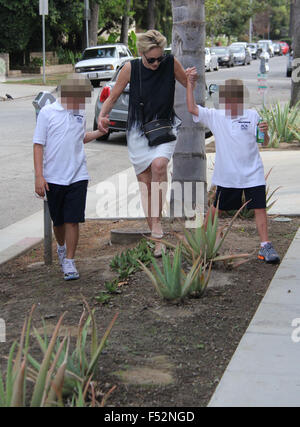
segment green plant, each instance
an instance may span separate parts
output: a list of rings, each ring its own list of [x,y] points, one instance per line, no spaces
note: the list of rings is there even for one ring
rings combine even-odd
[[[213,219],[212,214],[212,207],[210,207],[208,212],[207,223],[192,230],[183,229],[183,237],[180,233],[175,233],[175,237],[182,243],[182,251],[183,255],[189,264],[193,265],[199,256],[203,265],[207,263],[220,261],[225,262],[229,262],[232,267],[239,265],[241,262],[237,264],[233,264],[233,259],[247,259],[250,254],[229,254],[220,256],[219,252],[235,220],[245,205],[245,204],[235,213],[228,226],[219,227],[218,206]],[[177,246],[165,240],[163,242],[169,247],[174,249]]]
[[[212,264],[212,260],[208,265],[205,261],[201,263],[200,264],[199,269],[197,270],[191,286],[190,293],[197,297],[202,297],[204,294],[207,288],[209,281],[211,272]]]
[[[294,130],[298,129],[297,128],[297,122],[299,119],[299,109],[300,101],[293,107],[291,109],[289,103],[287,103],[282,107],[279,102],[269,108],[265,106],[259,111],[259,113],[263,119],[267,121],[269,126],[270,140],[269,147],[278,147],[280,142],[292,142],[295,138]]]
[[[73,64],[73,65],[77,62],[77,58],[78,58],[82,55],[78,52],[76,52],[74,53],[73,51],[59,47],[56,51],[57,56],[58,58],[59,64]]]
[[[131,31],[131,32],[128,38],[128,46],[134,57],[136,57],[138,56],[138,52],[136,44],[137,42],[137,37],[134,31]]]
[[[153,243],[146,240],[142,239],[136,247],[132,249],[128,249],[127,251],[123,252],[119,255],[117,255],[111,260],[110,266],[113,271],[117,272],[120,280],[124,280],[128,278],[132,274],[140,270],[140,266],[138,260],[142,262],[147,266],[152,260],[152,253]]]
[[[181,300],[190,293],[193,286],[195,286],[195,278],[201,267],[201,263],[198,257],[187,275],[182,268],[182,244],[177,244],[175,251],[174,258],[172,263],[170,254],[162,253],[162,272],[160,269],[155,259],[153,257],[151,270],[146,267],[140,260],[139,263],[144,271],[150,279],[158,293],[163,298],[169,300]]]
[[[86,320],[86,309],[82,315],[78,326],[77,339],[75,349],[69,356],[68,347],[65,343],[62,345],[57,338],[56,343],[57,355],[51,352],[50,359],[53,360],[57,359],[56,363],[59,368],[66,363],[63,387],[62,392],[63,396],[71,396],[79,385],[83,390],[90,383],[91,379],[94,375],[95,369],[112,328],[117,318],[118,314],[116,314],[110,324],[99,343],[97,336],[97,328],[94,311],[90,309],[86,301],[84,303],[89,314]],[[37,339],[43,354],[47,353],[49,345],[47,334],[45,330],[43,338],[34,328],[34,334]],[[37,360],[28,355],[28,360],[32,367],[30,374],[30,378],[35,381],[41,366]],[[91,329],[90,356],[87,355],[87,338],[90,325]],[[61,351],[58,353],[58,348]]]
[[[44,66],[43,65],[43,59],[38,57],[34,57],[30,62],[29,66],[33,68],[38,67]]]
[[[25,407],[27,400],[30,407],[37,407],[62,405],[61,396],[61,392],[63,384],[66,367],[66,355],[57,369],[58,359],[62,352],[63,346],[66,344],[67,351],[69,347],[69,339],[64,338],[55,356],[53,358],[54,347],[64,315],[61,316],[56,326],[41,363],[40,368],[36,375],[33,391],[31,396],[26,396],[26,382],[28,367],[28,361],[29,341],[31,324],[34,307],[33,307],[28,318],[24,322],[17,353],[15,359],[14,358],[17,342],[13,342],[8,358],[6,374],[6,379],[4,382],[0,374],[0,407]]]

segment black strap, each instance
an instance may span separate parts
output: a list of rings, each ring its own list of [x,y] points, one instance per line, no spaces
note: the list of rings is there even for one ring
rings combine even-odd
[[[142,97],[142,78],[141,73],[142,59],[140,59],[139,64],[139,79],[140,93],[140,97],[139,104],[140,108],[141,120],[142,124],[144,124],[144,105]]]

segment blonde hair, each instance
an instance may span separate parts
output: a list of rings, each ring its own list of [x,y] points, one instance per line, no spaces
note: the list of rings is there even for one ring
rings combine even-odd
[[[137,47],[140,54],[144,54],[146,53],[153,48],[159,48],[163,49],[165,48],[167,44],[167,40],[159,31],[155,30],[148,30],[147,32],[143,33],[137,35]]]

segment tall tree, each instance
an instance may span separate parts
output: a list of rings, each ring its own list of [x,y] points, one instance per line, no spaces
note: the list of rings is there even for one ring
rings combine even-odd
[[[202,125],[193,123],[192,116],[188,112],[186,106],[186,99],[185,88],[177,83],[175,94],[175,106],[176,112],[182,120],[182,125],[179,130],[176,148],[173,159],[173,182],[180,182],[182,189],[185,183],[191,183],[193,188],[192,203],[191,209],[195,208],[197,188],[199,183],[203,193],[197,195],[203,201],[206,196],[207,188],[206,175],[205,133]],[[195,66],[198,70],[199,80],[196,90],[195,95],[197,103],[204,105],[205,101],[205,10],[204,4],[206,0],[172,0],[173,25],[172,44],[172,50],[177,59],[181,62],[184,68]],[[183,202],[185,206],[189,203],[187,199],[187,195],[183,190]],[[176,202],[176,196],[171,198],[171,209],[173,209]]]
[[[156,25],[155,14],[155,0],[148,0],[147,11],[147,29],[155,29]]]
[[[293,36],[292,40],[293,54],[294,59],[293,63],[294,65],[294,69],[292,73],[292,78],[291,101],[291,105],[294,106],[300,99],[300,24],[299,26],[300,20],[300,0],[294,0],[294,17]]]
[[[120,39],[121,43],[128,45],[128,38],[129,24],[130,16],[131,0],[126,0],[125,3],[125,8],[124,13],[122,19],[121,35]]]

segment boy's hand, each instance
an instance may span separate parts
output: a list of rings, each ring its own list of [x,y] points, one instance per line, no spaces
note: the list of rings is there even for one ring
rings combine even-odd
[[[185,70],[187,78],[188,83],[192,85],[193,88],[195,88],[198,77],[197,71],[195,67],[191,67],[193,68],[188,68]]]
[[[267,133],[268,131],[268,123],[265,121],[259,123],[259,128],[262,132]]]
[[[45,196],[46,190],[49,191],[49,187],[47,182],[46,181],[43,176],[38,176],[40,177],[36,177],[35,182],[35,191],[38,196],[43,197]]]
[[[100,132],[108,133],[107,132],[109,131],[109,127],[110,121],[108,117],[108,115],[104,116],[106,117],[100,117],[99,115],[98,122],[98,128]]]

